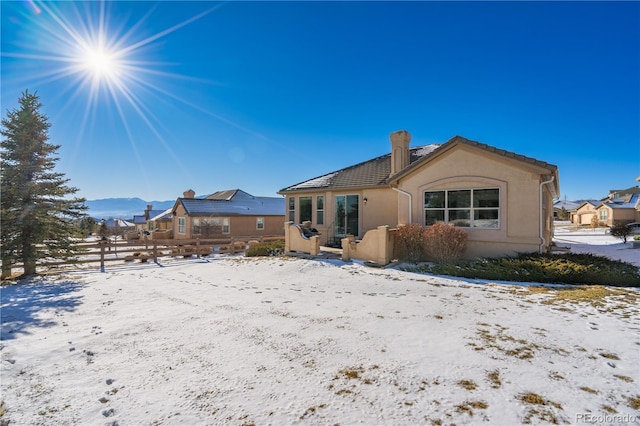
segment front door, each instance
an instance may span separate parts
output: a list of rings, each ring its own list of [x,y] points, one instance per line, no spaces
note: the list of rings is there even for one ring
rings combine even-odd
[[[359,195],[345,195],[343,196],[336,196],[335,201],[335,222],[334,236],[341,238],[347,235],[351,235],[358,236],[359,228]]]

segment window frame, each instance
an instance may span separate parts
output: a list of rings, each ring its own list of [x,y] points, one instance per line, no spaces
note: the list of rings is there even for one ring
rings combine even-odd
[[[312,222],[313,218],[313,196],[300,196],[298,200],[299,212],[299,222],[297,223],[302,223],[307,221]],[[308,212],[308,217],[303,218],[303,213],[307,214]]]
[[[322,195],[318,195],[320,196],[316,196],[316,224],[319,225],[324,225],[324,196]]]
[[[264,217],[256,217],[256,230],[264,230],[265,228],[265,224]]]
[[[482,187],[476,188],[436,189],[423,191],[423,217],[425,226],[429,226],[440,221],[464,228],[483,230],[496,230],[501,228],[501,191],[499,187]],[[497,197],[488,199],[481,198],[479,192],[481,191],[496,191]],[[480,226],[476,224],[483,220],[494,222],[496,226]],[[483,219],[478,218],[480,212],[492,212],[491,218]],[[485,206],[479,206],[480,202],[484,200],[497,205]],[[433,207],[427,207],[427,204],[433,201]],[[457,221],[460,223],[453,223]]]
[[[201,235],[202,232],[201,227],[200,218],[192,218],[191,224],[192,234],[193,235]]]
[[[178,217],[178,225],[177,230],[178,234],[186,234],[186,218],[184,217]]]
[[[291,196],[288,199],[288,218],[290,222],[294,222],[295,224],[295,197]]]
[[[603,209],[600,210],[599,219],[602,221],[607,221],[609,217],[608,212],[609,214],[608,210],[603,208]]]

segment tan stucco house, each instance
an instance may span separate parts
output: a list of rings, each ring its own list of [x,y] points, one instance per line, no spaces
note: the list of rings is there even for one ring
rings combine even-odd
[[[239,189],[219,191],[202,198],[196,198],[194,191],[188,190],[183,193],[183,197],[177,199],[171,211],[173,231],[173,238],[178,239],[271,236],[284,235],[284,217],[285,201],[282,197],[260,197],[249,194]]]
[[[599,204],[596,208],[596,214],[598,215],[600,223],[609,226],[619,223],[623,223],[640,222],[640,193],[635,194],[628,194],[622,197],[618,198],[609,199]]]
[[[575,211],[575,213],[572,213],[572,217],[571,221],[575,224],[581,226],[590,226],[594,217],[598,215],[596,208],[601,202],[598,200],[584,200],[580,205]]]
[[[410,148],[410,133],[403,130],[391,133],[391,153],[284,188],[279,193],[286,196],[286,220],[298,223],[308,221],[320,232],[321,244],[339,243],[342,238],[350,234],[361,239],[366,232],[382,225],[393,227],[404,224],[415,223],[427,226],[439,221],[451,223],[464,228],[468,235],[467,258],[499,256],[525,252],[547,251],[551,245],[553,233],[553,199],[559,196],[558,170],[555,165],[496,148],[457,136],[441,145],[429,145]]]

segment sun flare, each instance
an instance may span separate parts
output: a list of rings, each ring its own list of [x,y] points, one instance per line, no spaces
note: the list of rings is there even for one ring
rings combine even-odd
[[[93,50],[87,51],[83,59],[83,63],[86,71],[90,73],[95,77],[101,78],[102,77],[112,77],[117,76],[118,62],[114,55],[99,49]]]

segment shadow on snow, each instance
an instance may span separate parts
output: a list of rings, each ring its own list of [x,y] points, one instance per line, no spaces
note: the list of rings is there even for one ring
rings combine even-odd
[[[39,313],[50,310],[54,310],[57,316],[64,312],[72,312],[81,304],[82,296],[76,294],[84,285],[74,281],[63,281],[53,282],[46,278],[37,278],[28,282],[7,286],[0,287],[0,340],[9,340],[17,338],[21,334],[29,334],[30,329],[36,327],[49,327],[59,324],[55,319],[45,319],[39,318]]]

